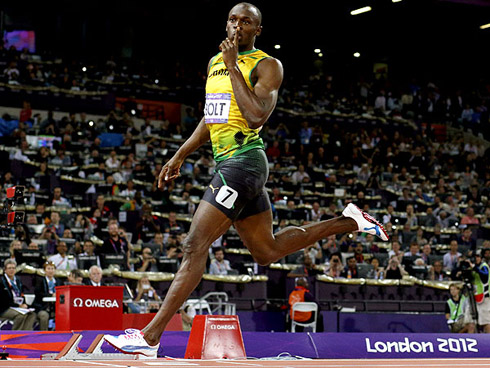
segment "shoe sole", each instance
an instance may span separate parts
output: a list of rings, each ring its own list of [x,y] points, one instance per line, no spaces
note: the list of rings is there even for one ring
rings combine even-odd
[[[142,355],[149,358],[157,358],[157,354],[156,356],[152,355],[148,355],[142,352],[131,352],[125,351],[120,348],[105,338],[104,339],[105,343],[106,342],[114,348],[119,351],[125,354],[132,355]]]
[[[352,203],[352,205],[356,207],[361,213],[365,220],[369,222],[378,226],[384,234],[385,235],[387,239],[385,240],[380,237],[382,241],[387,241],[389,240],[389,236],[383,226],[383,225],[378,222],[375,218],[364,211],[363,211],[356,205]]]

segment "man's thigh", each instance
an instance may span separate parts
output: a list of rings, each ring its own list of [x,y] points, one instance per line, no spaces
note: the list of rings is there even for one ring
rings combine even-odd
[[[7,320],[12,320],[21,315],[22,315],[21,313],[11,308],[8,308],[4,313],[0,315],[0,318]]]

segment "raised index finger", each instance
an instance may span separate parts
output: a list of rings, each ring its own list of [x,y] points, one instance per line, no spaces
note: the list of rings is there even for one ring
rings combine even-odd
[[[241,28],[239,27],[237,27],[235,33],[233,41],[234,45],[238,47],[238,35]]]

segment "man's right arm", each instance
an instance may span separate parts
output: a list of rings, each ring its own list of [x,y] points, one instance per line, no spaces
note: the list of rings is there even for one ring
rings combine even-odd
[[[210,139],[210,134],[208,129],[205,124],[205,118],[203,117],[191,136],[187,139],[172,158],[165,164],[160,173],[158,179],[158,188],[161,190],[166,182],[176,179],[180,173],[180,168],[187,156],[196,150]],[[209,71],[212,59],[210,59],[207,69]]]
[[[160,173],[158,181],[158,186],[161,190],[165,182],[176,179],[180,173],[180,168],[187,156],[196,150],[210,139],[209,129],[205,125],[204,118],[203,118],[191,136],[185,142],[174,155],[165,165]]]

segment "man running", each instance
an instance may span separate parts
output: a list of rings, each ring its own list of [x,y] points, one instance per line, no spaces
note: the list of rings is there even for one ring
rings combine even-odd
[[[181,265],[157,315],[142,331],[132,330],[120,336],[105,336],[106,341],[122,352],[156,357],[161,336],[167,324],[199,283],[205,270],[209,246],[233,224],[245,245],[259,264],[267,265],[310,244],[334,234],[357,231],[367,232],[378,236],[383,240],[388,240],[388,236],[381,224],[351,203],[347,206],[340,217],[299,227],[288,227],[275,234],[272,233],[272,212],[265,186],[268,175],[268,165],[263,142],[258,134],[275,107],[283,77],[283,67],[279,61],[254,47],[256,37],[262,33],[262,15],[257,7],[248,3],[239,3],[230,10],[226,27],[227,37],[219,46],[220,52],[209,61],[204,116],[193,133],[161,170],[159,177],[159,188],[178,177],[185,158],[211,139],[215,159],[217,163],[215,174],[194,215],[190,230],[184,242],[184,256]]]

